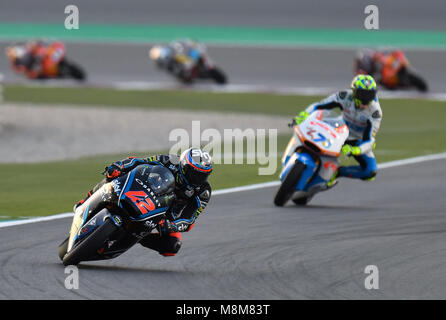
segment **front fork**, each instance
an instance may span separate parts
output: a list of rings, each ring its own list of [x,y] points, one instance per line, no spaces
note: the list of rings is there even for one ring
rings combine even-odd
[[[300,152],[296,151],[291,156],[287,157],[279,179],[283,180],[287,173],[291,168],[298,161],[304,164],[305,168],[301,175],[299,181],[295,187],[296,191],[311,191],[314,187],[321,191],[327,189],[327,182],[331,179],[338,169],[339,165],[338,160],[330,157],[322,157],[314,158],[306,152]]]

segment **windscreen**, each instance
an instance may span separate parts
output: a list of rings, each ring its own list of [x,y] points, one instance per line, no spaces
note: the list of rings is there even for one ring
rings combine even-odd
[[[175,183],[175,179],[173,175],[170,170],[165,167],[161,165],[151,165],[145,164],[141,165],[134,169],[134,175],[135,181],[137,181],[139,185],[147,185],[155,194],[160,195],[168,193],[174,190]]]
[[[156,166],[150,166],[152,167],[150,171],[147,176],[147,181],[150,187],[155,194],[159,195],[164,194],[172,190],[175,183],[175,180],[172,173],[166,168],[160,165]]]
[[[341,114],[338,113],[332,110],[325,110],[321,120],[327,123],[333,127],[336,128],[343,126],[345,124],[346,124]]]

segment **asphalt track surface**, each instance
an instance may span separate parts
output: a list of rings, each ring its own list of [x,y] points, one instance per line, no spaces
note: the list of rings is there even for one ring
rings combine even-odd
[[[266,48],[209,46],[209,53],[214,62],[223,69],[228,76],[230,85],[258,85],[273,89],[288,87],[319,88],[325,88],[329,91],[347,88],[353,76],[353,64],[356,49],[279,48]],[[67,57],[78,63],[87,71],[89,79],[86,85],[111,85],[115,83],[133,83],[144,82],[161,84],[176,85],[184,89],[174,78],[156,67],[154,63],[148,59],[148,51],[152,44],[93,44],[67,43]],[[443,51],[405,50],[412,65],[420,75],[424,77],[430,86],[430,92],[444,92],[444,65],[446,65],[446,56]],[[0,72],[4,75],[5,81],[16,83],[33,83],[18,75],[14,74],[5,58],[0,60]],[[8,44],[0,41],[0,54]],[[72,80],[65,80],[65,84],[74,84]]]
[[[163,257],[138,245],[114,260],[83,263],[79,264],[79,290],[67,290],[64,285],[67,275],[57,255],[57,246],[67,233],[72,219],[63,219],[2,228],[0,234],[0,299],[327,299],[444,299],[446,295],[445,241],[446,229],[444,186],[446,160],[436,160],[411,165],[382,169],[373,183],[344,179],[332,190],[317,195],[308,207],[287,206],[283,208],[274,207],[272,200],[276,187],[214,196],[192,232],[183,234],[183,247],[176,257]],[[367,275],[364,268],[373,264],[379,269],[379,290],[367,290],[364,285]]]
[[[191,0],[186,1],[176,0],[163,1],[149,0],[130,0],[126,1],[118,0],[74,0],[69,2],[49,0],[16,0],[0,2],[0,22],[63,22],[65,18],[64,9],[67,4],[73,4],[78,6],[80,14],[80,23],[113,23],[156,24],[206,25],[241,26],[261,26],[315,28],[348,28],[359,29],[363,28],[366,15],[363,11],[367,5],[373,4],[379,7],[379,25],[381,29],[403,29],[446,30],[446,25],[444,19],[446,15],[446,7],[442,1],[434,0],[395,0],[391,1],[383,0],[376,0],[372,2],[368,0],[274,0],[227,0],[223,1]]]

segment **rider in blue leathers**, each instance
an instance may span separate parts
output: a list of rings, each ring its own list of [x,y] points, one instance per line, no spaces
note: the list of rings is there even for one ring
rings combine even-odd
[[[148,235],[139,242],[141,245],[159,252],[162,256],[174,256],[179,250],[182,244],[181,239],[181,233],[190,231],[194,227],[195,223],[199,216],[205,209],[210,199],[212,190],[208,180],[209,175],[211,174],[213,165],[210,155],[206,152],[196,148],[190,148],[183,152],[181,156],[173,155],[158,155],[147,158],[142,158],[129,157],[123,160],[114,162],[105,169],[106,178],[99,183],[87,194],[86,198],[78,202],[75,206],[75,210],[80,206],[105,184],[137,167],[142,164],[162,165],[171,171],[175,178],[175,200],[169,209],[166,213],[166,218],[161,224],[161,233],[152,233]]]

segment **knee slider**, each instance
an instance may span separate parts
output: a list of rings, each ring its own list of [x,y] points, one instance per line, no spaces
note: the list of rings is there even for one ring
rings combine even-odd
[[[371,181],[375,179],[373,178],[377,175],[377,171],[375,170],[371,170],[373,171],[368,172],[368,174],[363,177],[362,180],[369,181]]]
[[[164,240],[161,252],[159,253],[165,256],[173,256],[177,254],[180,249],[182,245],[182,241],[179,238],[175,237],[171,237],[169,236]]]

